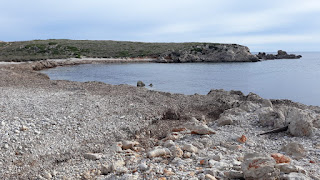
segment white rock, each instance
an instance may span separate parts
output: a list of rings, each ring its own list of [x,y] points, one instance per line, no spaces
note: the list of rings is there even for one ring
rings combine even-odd
[[[192,155],[192,153],[188,152],[184,152],[183,157],[186,158],[190,158]]]
[[[113,143],[113,144],[111,148],[113,151],[117,152],[121,152],[122,150],[122,142],[117,142]]]
[[[164,148],[160,149],[156,149],[148,152],[147,155],[148,158],[158,157],[161,156],[170,155],[170,150],[167,148]]]
[[[102,154],[98,153],[86,153],[83,155],[85,159],[92,160],[97,160],[102,158]]]
[[[9,147],[9,145],[8,144],[4,144],[3,148],[6,149],[10,148]]]
[[[280,175],[280,170],[275,168],[274,167],[276,163],[274,159],[270,156],[264,154],[256,153],[249,153],[244,156],[244,161],[242,164],[242,169],[244,176],[245,179],[263,179],[274,180],[278,179],[279,173]]]
[[[288,155],[296,159],[300,159],[306,156],[307,153],[305,149],[302,144],[300,144],[296,142],[292,142],[283,146],[282,151],[283,151]]]
[[[198,152],[198,148],[194,146],[191,144],[185,144],[182,146],[182,150],[187,151],[193,153],[197,153]]]
[[[177,144],[176,146],[172,146],[170,149],[170,150],[172,157],[177,157],[181,158],[183,156],[183,152],[179,146]]]
[[[262,126],[271,126],[277,128],[279,128],[285,126],[285,117],[281,111],[274,110],[270,107],[265,107],[258,110],[257,113],[259,117],[259,121]]]
[[[311,180],[310,178],[305,175],[301,173],[291,172],[293,173],[283,175],[281,179],[286,180]]]
[[[215,177],[209,174],[206,174],[205,177],[206,180],[217,180]]]
[[[172,146],[175,146],[175,144],[172,140],[168,140],[164,143],[164,147],[169,148]]]
[[[312,136],[314,132],[313,124],[314,118],[309,112],[295,108],[291,108],[288,113],[287,122],[288,120],[290,122],[289,127],[289,132],[294,136]]]
[[[298,166],[291,165],[287,163],[279,163],[281,164],[276,164],[275,168],[281,169],[279,170],[282,172],[288,174],[292,172],[303,173],[305,174],[306,172],[304,169]]]
[[[139,165],[139,169],[142,171],[145,171],[149,169],[148,165],[146,163],[142,163]]]

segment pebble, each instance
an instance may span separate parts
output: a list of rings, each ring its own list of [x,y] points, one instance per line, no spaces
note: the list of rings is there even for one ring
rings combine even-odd
[[[198,148],[194,146],[191,144],[184,144],[181,149],[185,151],[187,151],[193,153],[197,153],[198,152]]]
[[[98,160],[102,158],[102,154],[98,153],[86,153],[83,155],[85,159],[92,160]]]
[[[146,163],[142,163],[139,165],[139,169],[142,171],[145,171],[149,169],[148,165]]]

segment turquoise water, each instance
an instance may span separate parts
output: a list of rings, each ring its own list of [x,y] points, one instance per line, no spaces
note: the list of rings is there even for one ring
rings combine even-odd
[[[41,71],[49,75],[50,78],[56,80],[68,80],[84,82],[85,81],[100,81],[111,84],[123,84],[136,85],[137,80],[141,80],[147,84],[153,83],[153,88],[147,87],[150,89],[175,93],[192,94],[196,93],[201,94],[207,94],[212,89],[240,90],[246,94],[250,92],[254,92],[264,98],[279,99],[288,99],[310,105],[320,105],[320,53],[297,53],[303,55],[303,58],[295,60],[273,60],[251,63],[195,63],[169,64],[147,63],[117,64],[90,64],[74,66],[68,66],[55,68]]]

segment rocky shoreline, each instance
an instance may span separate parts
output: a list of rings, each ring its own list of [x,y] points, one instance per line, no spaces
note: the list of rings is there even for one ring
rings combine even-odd
[[[289,54],[287,52],[282,50],[278,50],[278,51],[276,55],[272,54],[267,54],[264,52],[259,52],[257,55],[258,58],[263,60],[267,60],[282,59],[300,59],[302,56],[301,55]]]
[[[35,70],[62,65],[71,65],[79,63],[70,61],[55,61],[55,63],[45,61],[25,64],[0,66],[0,125],[1,135],[0,174],[3,179],[159,179],[314,179],[320,179],[319,159],[320,155],[320,107],[304,105],[287,100],[272,100],[264,99],[253,93],[245,95],[239,91],[212,90],[206,95],[187,95],[158,92],[127,85],[111,85],[98,82],[88,82],[54,81]],[[271,130],[286,127],[285,131],[260,135]]]

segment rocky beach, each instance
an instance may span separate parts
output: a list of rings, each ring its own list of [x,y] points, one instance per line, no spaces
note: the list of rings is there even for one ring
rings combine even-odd
[[[162,179],[306,179],[320,179],[319,159],[320,155],[320,107],[309,106],[287,100],[272,100],[264,99],[253,93],[246,95],[239,91],[212,90],[206,95],[186,95],[152,91],[145,88],[123,85],[111,85],[98,82],[75,82],[50,79],[36,70],[58,66],[78,64],[71,61],[43,61],[30,63],[0,65],[0,124],[1,135],[0,176],[4,179]]]

